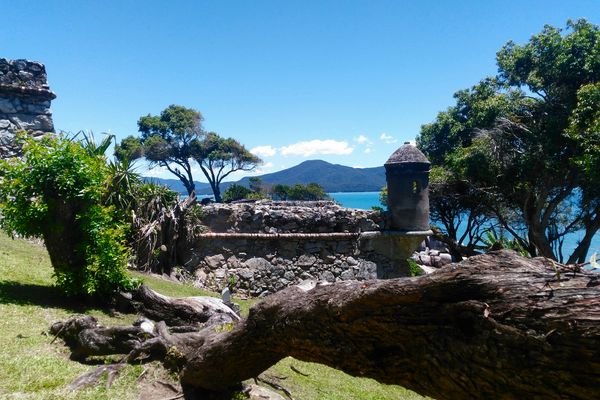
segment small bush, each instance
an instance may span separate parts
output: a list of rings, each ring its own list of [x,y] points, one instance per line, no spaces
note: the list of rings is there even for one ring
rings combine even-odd
[[[250,189],[238,184],[233,184],[227,188],[223,195],[223,201],[228,202],[240,200],[245,199],[253,193]]]
[[[42,237],[49,252],[58,286],[68,295],[79,296],[104,296],[118,290],[132,288],[137,284],[127,276],[125,271],[128,255],[125,239],[126,226],[116,221],[113,207],[103,206],[102,201],[107,187],[108,169],[104,156],[88,152],[81,144],[62,137],[47,137],[39,141],[20,136],[23,143],[23,158],[0,161],[0,227],[10,234],[16,233],[28,237]]]

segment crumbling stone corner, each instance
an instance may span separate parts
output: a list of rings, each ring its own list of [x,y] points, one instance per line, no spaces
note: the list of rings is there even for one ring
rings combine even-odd
[[[15,142],[15,134],[20,131],[24,131],[36,138],[55,131],[50,110],[51,102],[56,96],[50,89],[47,82],[47,77],[44,65],[38,62],[23,60],[8,60],[0,57],[0,158],[6,158],[15,156],[19,154],[19,149]]]

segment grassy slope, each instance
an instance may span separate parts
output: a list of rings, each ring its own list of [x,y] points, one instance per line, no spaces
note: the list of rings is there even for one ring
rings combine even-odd
[[[136,380],[147,366],[134,365],[125,367],[110,389],[103,386],[75,392],[68,391],[66,387],[73,379],[96,367],[69,361],[66,348],[44,333],[52,321],[64,319],[75,313],[88,313],[98,317],[103,324],[129,324],[136,316],[126,315],[119,318],[111,317],[101,310],[91,309],[64,301],[59,293],[52,286],[52,270],[44,247],[18,240],[13,240],[0,233],[0,350],[0,399],[138,399],[140,388]],[[398,386],[382,385],[370,379],[354,378],[333,369],[321,365],[301,362],[288,357],[264,373],[271,381],[286,376],[279,383],[290,390],[296,399],[420,399],[423,398]],[[146,283],[161,293],[173,296],[201,295],[206,294],[190,286],[181,285],[145,276]],[[306,377],[292,371],[291,365],[310,376]],[[169,374],[158,371],[159,379],[168,380]],[[240,304],[245,311],[251,304],[251,300]],[[158,365],[152,375],[157,375]]]

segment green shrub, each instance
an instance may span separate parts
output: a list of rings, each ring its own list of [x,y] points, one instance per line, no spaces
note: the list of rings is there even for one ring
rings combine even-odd
[[[223,195],[223,201],[226,202],[241,200],[246,198],[253,193],[250,189],[238,184],[233,184],[227,188]]]
[[[86,150],[81,144],[62,137],[47,137],[40,141],[19,136],[23,143],[23,159],[0,160],[0,227],[10,234],[16,233],[28,237],[42,237],[50,256],[58,286],[69,296],[106,296],[117,290],[132,288],[137,284],[127,276],[125,271],[128,255],[125,239],[126,226],[118,222],[115,217],[114,207],[103,206],[102,200],[105,195],[109,173],[104,156]]]
[[[289,185],[277,184],[272,187],[270,193],[274,200],[310,201],[325,200],[330,200],[329,196],[319,184],[315,183],[311,183],[307,184],[296,184],[290,187]]]
[[[379,195],[379,200],[382,209],[387,209],[388,207],[388,190],[387,185],[381,188]]]

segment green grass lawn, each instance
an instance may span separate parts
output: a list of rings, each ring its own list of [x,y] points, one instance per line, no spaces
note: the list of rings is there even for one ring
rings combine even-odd
[[[0,232],[0,399],[138,399],[144,388],[155,380],[176,384],[176,377],[163,370],[158,363],[126,366],[109,389],[103,385],[74,392],[68,390],[67,385],[81,374],[96,369],[96,365],[87,365],[69,360],[69,350],[58,340],[52,343],[52,337],[45,334],[52,321],[65,319],[74,314],[83,313],[95,315],[104,325],[129,324],[136,318],[135,314],[112,317],[103,310],[91,308],[65,300],[53,286],[52,269],[46,251],[42,246],[19,240],[12,240]],[[369,379],[355,378],[333,369],[317,364],[301,362],[288,357],[265,372],[265,376],[290,390],[295,399],[422,399],[424,398],[399,386],[383,385]],[[172,296],[211,295],[193,287],[135,273],[143,278],[146,284],[161,293]],[[253,301],[239,301],[243,311],[247,312]],[[292,370],[291,365],[308,376],[304,376]]]

